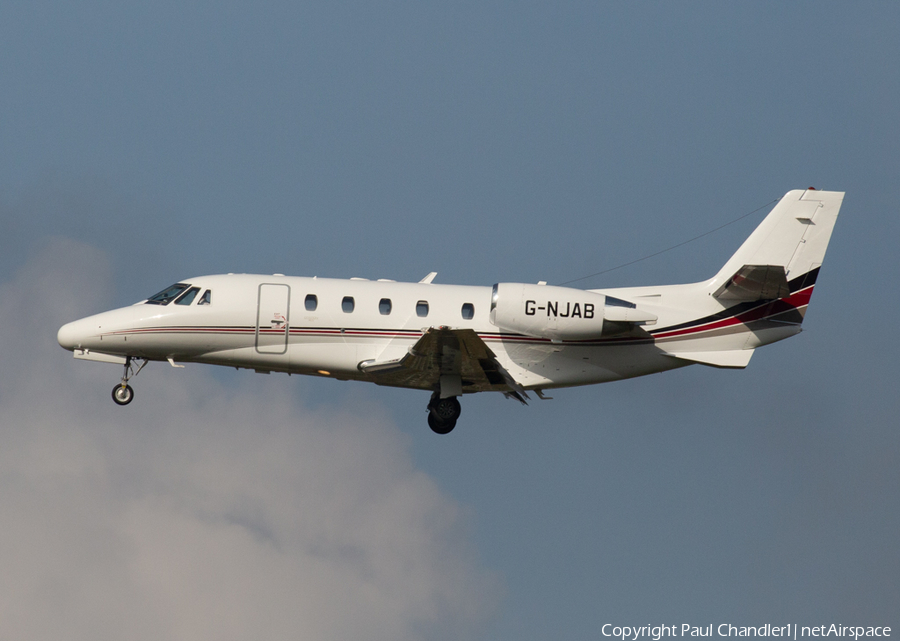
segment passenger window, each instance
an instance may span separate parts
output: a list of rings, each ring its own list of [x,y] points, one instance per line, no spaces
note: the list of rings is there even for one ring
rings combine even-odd
[[[462,305],[461,312],[462,318],[466,320],[470,320],[474,318],[474,305],[470,303],[465,303]]]
[[[199,300],[198,305],[211,305],[211,290],[207,289],[203,294]]]
[[[343,312],[348,313],[353,313],[355,305],[354,298],[350,296],[345,296],[342,300],[342,308]]]
[[[384,298],[379,301],[379,311],[381,315],[390,315],[392,308],[392,304],[390,299]]]
[[[200,291],[198,287],[194,287],[189,289],[176,300],[175,303],[177,305],[184,305],[186,306],[191,304],[196,296]]]
[[[427,301],[423,301],[419,300],[416,305],[416,312],[417,316],[422,317],[427,317],[429,309],[429,305]]]
[[[305,299],[305,309],[311,312],[317,310],[317,296],[313,294],[308,294]]]

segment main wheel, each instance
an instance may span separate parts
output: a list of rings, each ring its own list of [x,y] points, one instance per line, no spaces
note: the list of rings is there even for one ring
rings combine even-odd
[[[461,406],[456,397],[448,397],[450,398],[438,399],[431,404],[431,414],[434,414],[440,422],[451,422],[455,424],[461,413]]]
[[[454,428],[457,420],[453,420],[449,422],[445,422],[438,419],[432,410],[428,415],[428,423],[430,428],[437,434],[444,435],[450,433]]]
[[[119,384],[114,387],[112,391],[112,398],[116,404],[123,406],[128,404],[133,400],[134,392],[130,385],[124,385]]]

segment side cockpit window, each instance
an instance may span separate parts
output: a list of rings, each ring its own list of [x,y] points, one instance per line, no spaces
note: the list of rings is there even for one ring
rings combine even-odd
[[[211,305],[211,290],[207,289],[203,294],[199,300],[198,305]]]
[[[185,283],[177,283],[147,299],[146,304],[167,305],[191,286]]]
[[[178,298],[176,299],[175,304],[178,305],[189,305],[193,302],[200,290],[201,289],[197,287],[193,287],[189,289]]]

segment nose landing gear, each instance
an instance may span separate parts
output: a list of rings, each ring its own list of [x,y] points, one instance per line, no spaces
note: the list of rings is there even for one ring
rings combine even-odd
[[[428,426],[437,434],[447,434],[453,430],[460,415],[461,411],[461,406],[456,397],[440,398],[436,392],[427,406],[428,412]]]
[[[131,386],[123,382],[122,384],[115,386],[112,391],[112,398],[115,403],[123,406],[129,404],[133,399],[133,390]]]
[[[128,383],[130,379],[138,374],[144,367],[148,363],[147,359],[138,359],[128,356],[124,366],[124,371],[121,383],[116,385],[112,391],[112,399],[118,405],[123,406],[128,404],[133,400],[134,392],[132,388]],[[135,367],[135,361],[140,361],[139,365]]]

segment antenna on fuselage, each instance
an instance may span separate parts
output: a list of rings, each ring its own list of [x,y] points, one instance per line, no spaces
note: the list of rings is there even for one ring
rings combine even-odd
[[[432,283],[437,274],[437,272],[430,272],[429,274],[419,281],[419,283],[423,283],[430,284]]]

